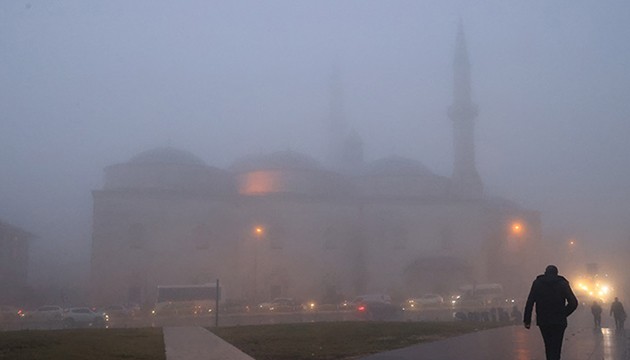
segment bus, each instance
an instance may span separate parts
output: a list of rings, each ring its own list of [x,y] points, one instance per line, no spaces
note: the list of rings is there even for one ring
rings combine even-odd
[[[217,301],[217,297],[221,298],[221,286],[217,289],[216,284],[205,284],[201,285],[159,285],[157,288],[157,296],[155,306],[151,313],[154,315],[170,316],[187,315],[198,316],[209,315],[214,311]]]

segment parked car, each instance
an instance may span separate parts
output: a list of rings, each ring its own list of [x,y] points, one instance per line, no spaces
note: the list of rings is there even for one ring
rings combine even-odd
[[[337,305],[337,309],[341,311],[351,311],[356,310],[356,304],[352,301],[348,300],[344,300]]]
[[[0,305],[0,323],[5,323],[17,321],[23,314],[22,310],[19,309],[15,307],[11,306]]]
[[[418,298],[408,299],[402,306],[403,311],[419,311],[423,309],[439,308],[444,305],[444,300],[442,296],[435,294],[425,294]]]
[[[98,312],[96,312],[89,308],[85,307],[77,307],[75,308],[70,308],[65,310],[63,314],[63,323],[65,328],[84,327],[105,327],[109,319],[108,315]]]
[[[360,302],[356,304],[356,311],[359,318],[366,320],[384,321],[389,320],[395,320],[399,318],[400,312],[400,308],[390,303],[382,302],[370,301],[365,302]]]
[[[276,298],[270,302],[265,302],[258,305],[257,307],[259,311],[280,312],[291,312],[303,309],[302,308],[302,305],[298,303],[291,298]]]
[[[245,301],[241,300],[233,299],[227,299],[220,307],[221,311],[225,313],[246,313],[250,311],[251,307],[249,303]]]
[[[126,319],[130,318],[134,316],[134,311],[122,305],[112,305],[102,309],[103,313],[107,315],[110,319]]]
[[[27,312],[25,317],[31,321],[44,322],[54,321],[58,321],[62,320],[63,316],[63,310],[60,306],[52,305],[45,305],[47,306],[42,306],[33,311]]]
[[[360,295],[356,297],[353,301],[353,303],[357,304],[363,302],[372,302],[391,303],[391,298],[389,295],[385,294],[363,294],[365,295]]]
[[[389,295],[381,294],[370,294],[358,296],[353,302],[356,307],[356,311],[359,318],[367,320],[375,320],[380,321],[397,319],[400,314],[400,309],[398,306],[391,304],[391,298]]]

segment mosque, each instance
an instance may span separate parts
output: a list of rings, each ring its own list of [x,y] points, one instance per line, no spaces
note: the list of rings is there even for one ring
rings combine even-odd
[[[91,268],[91,297],[95,305],[123,303],[150,303],[155,300],[157,285],[202,284],[220,279],[225,298],[254,302],[280,297],[315,300],[328,303],[366,293],[386,293],[394,297],[418,296],[428,292],[446,294],[465,284],[501,283],[507,291],[520,291],[530,281],[518,274],[526,259],[530,261],[541,241],[540,214],[504,199],[484,194],[482,181],[476,169],[474,127],[478,109],[471,99],[470,69],[463,30],[460,25],[455,45],[453,101],[447,112],[453,127],[454,160],[452,177],[438,176],[416,160],[395,156],[368,162],[363,161],[363,144],[358,136],[345,131],[333,90],[328,148],[331,154],[325,165],[300,152],[282,151],[239,159],[226,169],[210,166],[190,152],[167,147],[144,151],[125,162],[105,167],[103,188],[93,191],[93,234]]]

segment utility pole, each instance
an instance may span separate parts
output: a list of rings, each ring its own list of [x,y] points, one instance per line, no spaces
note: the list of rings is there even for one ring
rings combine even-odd
[[[216,279],[216,285],[215,304],[215,327],[218,327],[219,321],[219,300],[220,296],[219,279]]]

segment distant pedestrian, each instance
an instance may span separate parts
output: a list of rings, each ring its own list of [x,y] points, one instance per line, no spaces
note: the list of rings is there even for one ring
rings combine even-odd
[[[592,303],[591,310],[593,316],[594,322],[594,326],[597,328],[601,327],[601,320],[602,308],[596,300]]]
[[[498,309],[494,307],[490,309],[490,311],[491,321],[494,322],[498,321],[497,310]]]
[[[610,308],[610,315],[614,317],[615,322],[617,331],[618,330],[623,330],[624,328],[624,324],[626,317],[626,313],[622,304],[618,299],[616,296]]]
[[[543,275],[539,275],[533,282],[525,307],[523,320],[525,328],[529,329],[531,325],[532,311],[535,303],[536,307],[536,320],[544,341],[547,360],[559,360],[561,356],[561,352],[563,337],[567,324],[567,317],[577,309],[578,301],[571,289],[569,282],[563,277],[558,275],[558,271],[557,267],[553,265],[547,266]]]
[[[512,320],[514,324],[518,324],[519,321],[521,321],[522,315],[522,314],[516,305],[515,304],[512,308],[511,314]]]

